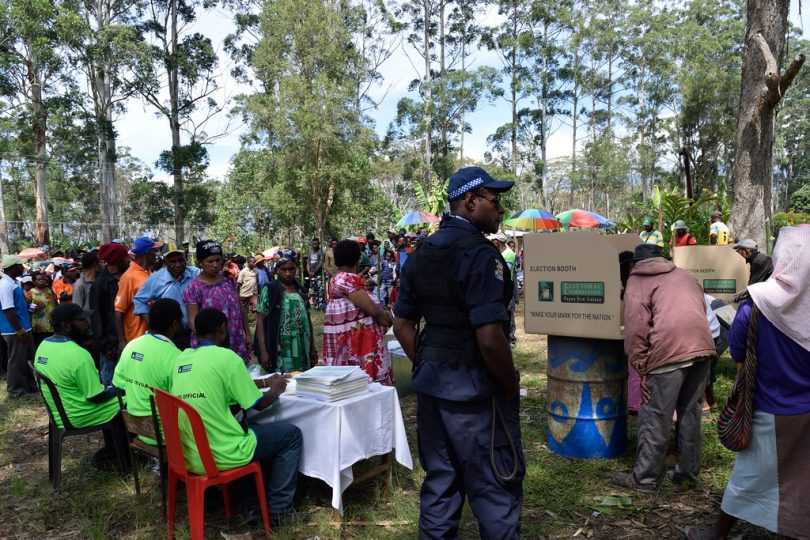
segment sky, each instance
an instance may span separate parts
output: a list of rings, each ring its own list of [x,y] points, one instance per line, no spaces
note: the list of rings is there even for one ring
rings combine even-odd
[[[117,123],[119,146],[131,148],[130,153],[155,171],[155,179],[167,179],[153,166],[159,154],[171,145],[168,121],[156,115],[153,108],[136,99],[127,102],[127,109]],[[395,116],[397,101],[409,94],[407,87],[412,80],[419,77],[403,47],[400,47],[381,68],[384,85],[375,89],[371,96],[382,99],[378,109],[368,113],[375,121],[375,128],[382,136]],[[202,13],[188,31],[201,33],[211,39],[220,57],[218,82],[221,89],[215,97],[219,103],[251,90],[237,83],[228,73],[233,66],[230,57],[223,51],[222,44],[226,36],[233,31],[232,15],[217,8]],[[222,180],[227,176],[232,156],[238,152],[240,145],[240,134],[244,132],[244,126],[238,118],[229,122],[223,113],[206,125],[208,134],[228,132],[208,147],[210,163],[208,172],[211,177]],[[484,102],[468,118],[473,133],[465,135],[465,156],[481,160],[488,148],[486,138],[508,120],[510,108],[506,101],[501,100],[491,104]],[[551,135],[548,146],[549,158],[569,156],[571,151],[571,132],[563,125]],[[800,17],[799,12],[800,0],[791,0],[790,21],[804,30],[810,28],[810,2],[805,1]],[[471,68],[482,65],[501,66],[500,61],[494,53],[484,50],[473,54]],[[498,23],[498,14],[492,10],[481,17],[481,23],[491,25]],[[407,51],[413,59],[413,51]]]

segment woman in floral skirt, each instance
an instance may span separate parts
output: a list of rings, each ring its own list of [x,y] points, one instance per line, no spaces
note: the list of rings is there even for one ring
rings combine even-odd
[[[334,247],[334,257],[338,271],[329,284],[329,301],[325,312],[323,342],[323,357],[326,365],[356,365],[365,370],[370,380],[393,387],[394,381],[391,358],[384,342],[385,333],[392,323],[392,315],[381,307],[379,300],[365,289],[363,278],[357,274],[361,253],[360,245],[356,241],[344,240]]]

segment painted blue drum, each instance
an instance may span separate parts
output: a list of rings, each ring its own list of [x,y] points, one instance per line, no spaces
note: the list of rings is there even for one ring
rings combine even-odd
[[[557,454],[567,457],[589,459],[617,457],[625,453],[627,445],[627,412],[626,399],[627,365],[623,349],[623,341],[556,336],[548,335],[548,364],[547,407],[548,425],[547,440],[550,449]]]

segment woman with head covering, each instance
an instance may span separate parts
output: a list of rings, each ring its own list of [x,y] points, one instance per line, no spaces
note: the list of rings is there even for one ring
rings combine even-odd
[[[257,327],[256,334],[260,363],[265,370],[288,372],[305,370],[317,363],[318,357],[314,342],[314,334],[309,313],[309,306],[300,283],[296,278],[299,260],[298,254],[290,247],[278,251],[278,258],[271,273],[278,277],[261,286],[257,308]]]
[[[774,270],[769,280],[748,286],[751,299],[741,304],[728,336],[732,358],[739,363],[745,360],[750,321],[755,318],[751,330],[757,361],[755,381],[751,435],[748,447],[737,454],[735,464],[726,488],[717,522],[713,528],[686,527],[685,532],[689,539],[726,539],[736,520],[741,519],[789,538],[809,538],[810,523],[810,378],[810,295],[810,227],[781,228],[773,258]]]
[[[221,245],[211,240],[204,240],[196,243],[196,259],[201,272],[183,292],[182,298],[186,306],[189,325],[192,332],[191,346],[196,348],[197,340],[193,321],[200,310],[207,308],[214,308],[224,313],[228,319],[229,337],[229,347],[247,363],[250,358],[248,346],[251,341],[247,314],[240,304],[235,282],[223,274],[224,259]]]
[[[329,302],[325,310],[323,341],[323,353],[325,365],[356,365],[365,370],[371,380],[390,386],[394,384],[392,365],[390,355],[384,341],[386,330],[392,323],[392,316],[382,308],[377,298],[366,290],[363,278],[357,274],[361,256],[361,248],[358,242],[351,240],[344,240],[334,247],[335,263],[338,271],[329,284]]]

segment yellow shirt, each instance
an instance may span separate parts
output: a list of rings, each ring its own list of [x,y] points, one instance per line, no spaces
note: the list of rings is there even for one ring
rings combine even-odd
[[[660,247],[664,247],[664,241],[663,236],[659,231],[654,229],[653,231],[649,232],[643,230],[638,234],[644,244],[654,244]]]
[[[715,234],[717,238],[716,245],[728,245],[730,237],[730,233],[728,227],[722,222],[718,221],[710,225],[710,237]]]

